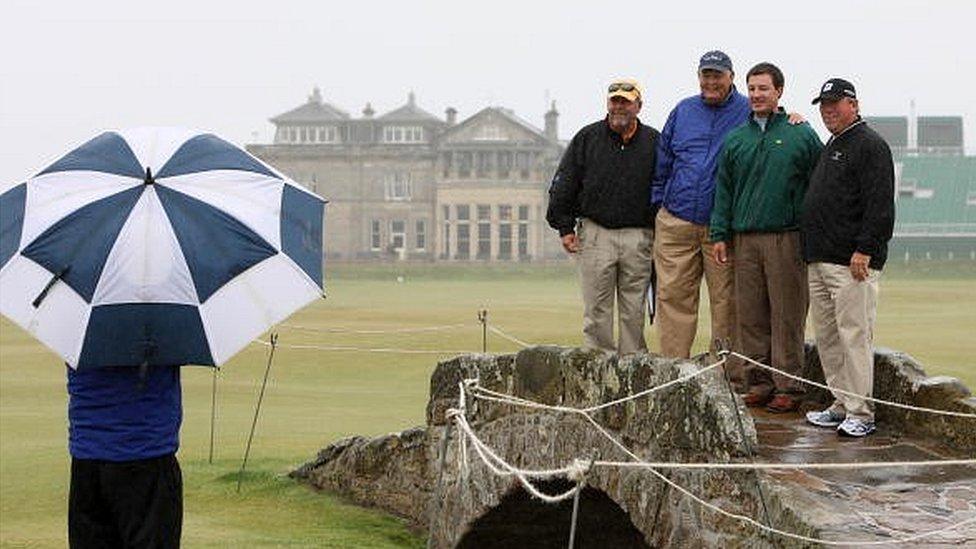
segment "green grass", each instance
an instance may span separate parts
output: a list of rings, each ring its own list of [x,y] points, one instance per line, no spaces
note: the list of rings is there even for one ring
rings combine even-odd
[[[422,424],[432,368],[438,356],[301,350],[285,347],[294,344],[446,350],[480,350],[481,342],[475,311],[487,307],[490,321],[524,341],[579,345],[580,305],[578,288],[571,269],[565,266],[465,267],[434,268],[426,265],[348,265],[329,269],[328,298],[296,314],[288,323],[323,328],[384,329],[468,323],[464,329],[432,333],[386,334],[319,333],[280,327],[280,341],[241,494],[235,493],[237,475],[268,350],[255,344],[236,356],[219,374],[216,462],[208,464],[211,371],[201,368],[184,368],[184,420],[180,456],[185,478],[184,544],[188,547],[259,546],[381,547],[421,546],[423,538],[409,531],[400,519],[350,505],[336,497],[311,491],[286,477],[287,472],[339,437],[355,434],[376,435]],[[0,323],[0,546],[64,547],[65,541],[67,478],[65,368],[55,356],[4,319]],[[882,280],[876,344],[910,352],[933,374],[954,375],[976,389],[976,272],[969,266],[911,271],[893,267]],[[489,351],[512,351],[516,345],[489,335]],[[697,345],[702,350],[707,334],[701,333]],[[649,331],[649,340],[655,348],[655,336]]]

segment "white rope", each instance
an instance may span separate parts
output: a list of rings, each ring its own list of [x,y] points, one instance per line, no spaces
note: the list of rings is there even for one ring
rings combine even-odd
[[[280,326],[298,330],[325,333],[339,333],[362,334],[368,335],[373,334],[387,334],[410,333],[435,332],[450,330],[474,326],[471,324],[459,324],[406,328],[380,329],[354,329],[342,327],[316,327],[292,324],[285,323]]]
[[[532,345],[515,337],[505,332],[496,326],[489,323],[487,326],[489,330],[503,338],[524,348],[532,346]]]
[[[747,523],[766,532],[801,541],[834,546],[868,546],[907,543],[953,530],[972,523],[976,523],[975,517],[938,529],[902,538],[879,541],[836,541],[819,539],[777,529],[761,523],[750,517],[725,510],[705,500],[676,483],[653,468],[655,464],[645,462],[622,443],[587,413],[581,410],[563,407],[562,411],[572,411],[582,416],[612,444],[633,460],[632,462],[602,462],[606,466],[644,467],[658,478],[671,487],[705,508],[727,517]],[[489,454],[502,467],[510,474],[515,475],[528,491],[531,485],[526,477],[536,474],[552,474],[561,471],[563,475],[569,474],[569,468],[545,471],[523,471],[512,466],[506,462],[478,438],[462,416],[458,415],[456,419],[459,423],[463,421],[466,427],[459,427],[471,440],[479,455],[490,469],[496,470],[486,462],[485,454]],[[751,464],[657,464],[662,465],[690,466],[685,468],[726,468],[758,468]],[[548,502],[558,502],[573,496],[575,489],[555,497],[533,494]],[[513,396],[508,403],[525,406],[528,401]],[[754,464],[764,468],[784,468],[783,464]],[[938,462],[933,461],[917,462],[926,465],[936,464],[945,465],[946,461]],[[976,463],[976,460],[951,460],[967,464]],[[828,467],[851,464],[820,464]],[[492,398],[504,401],[506,395]],[[787,466],[799,466],[804,464],[787,464]],[[482,389],[475,385],[472,389]],[[593,467],[601,462],[593,462]]]
[[[742,354],[732,351],[719,351],[719,354],[729,354],[742,359],[768,371],[780,374],[785,377],[830,391],[834,393],[838,393],[876,403],[913,411],[928,413],[939,415],[976,419],[976,413],[969,413],[935,409],[904,404],[866,396],[858,394],[834,387],[834,389],[826,385],[800,377],[762,363]]]
[[[976,459],[947,459],[941,460],[901,461],[883,462],[835,462],[813,463],[687,463],[665,462],[644,462],[594,461],[594,467],[648,468],[675,469],[718,470],[852,470],[879,468],[920,467],[947,466],[976,466]]]
[[[303,350],[315,350],[326,351],[349,352],[387,353],[402,354],[433,354],[437,355],[450,354],[478,354],[470,350],[433,350],[390,348],[366,348],[350,346],[330,346],[303,344],[283,344],[279,343],[276,347]],[[255,343],[266,346],[271,346],[268,341],[257,339]]]

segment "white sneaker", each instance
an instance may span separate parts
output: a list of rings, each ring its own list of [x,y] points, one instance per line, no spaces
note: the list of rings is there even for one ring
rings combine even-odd
[[[835,428],[842,424],[846,415],[829,409],[821,411],[815,411],[807,412],[806,416],[806,420],[813,425],[821,427]]]
[[[867,421],[848,416],[839,426],[837,429],[839,435],[853,437],[863,437],[872,434],[876,429],[874,421]]]

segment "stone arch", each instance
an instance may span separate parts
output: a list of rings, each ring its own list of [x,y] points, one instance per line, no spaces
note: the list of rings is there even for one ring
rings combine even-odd
[[[570,531],[573,503],[572,498],[556,504],[548,504],[535,499],[519,485],[508,492],[499,503],[472,521],[456,546],[460,549],[521,549],[527,547],[542,549],[567,547]],[[612,498],[597,488],[586,486],[581,493],[575,543],[575,547],[601,549],[609,547],[649,548],[643,534],[631,521],[629,516]],[[541,491],[548,494],[562,493],[572,488],[575,484],[563,478],[535,483]]]

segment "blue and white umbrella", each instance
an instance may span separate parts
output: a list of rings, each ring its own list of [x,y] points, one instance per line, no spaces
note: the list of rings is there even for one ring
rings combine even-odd
[[[184,364],[221,365],[263,332],[322,294],[322,246],[324,201],[244,151],[213,134],[177,129],[144,128],[101,134],[71,152],[26,182],[0,188],[0,311],[76,368]]]

